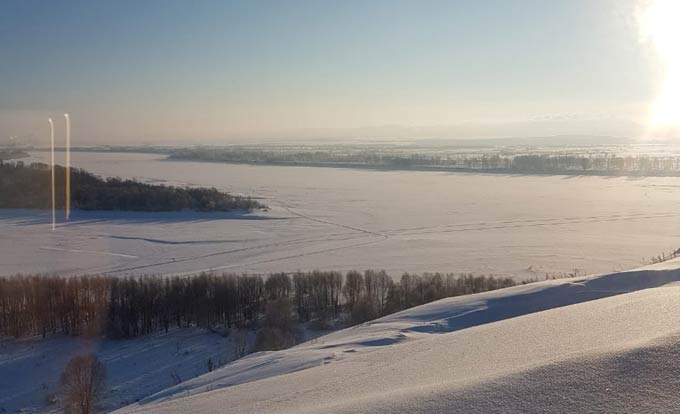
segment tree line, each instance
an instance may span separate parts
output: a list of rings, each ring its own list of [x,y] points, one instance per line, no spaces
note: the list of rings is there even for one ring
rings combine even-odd
[[[242,197],[221,192],[214,188],[183,188],[171,186],[146,184],[134,180],[115,178],[103,179],[84,170],[71,168],[71,204],[74,208],[84,210],[110,210],[143,211],[151,212],[189,210],[206,212],[207,211],[253,210],[265,207],[248,197]],[[27,165],[20,161],[8,163],[0,162],[0,208],[29,208],[44,209],[51,208],[51,191],[50,166],[42,163],[34,163]],[[65,180],[66,168],[57,165],[55,169],[56,183],[56,208],[63,208],[65,204]]]
[[[30,155],[26,152],[22,150],[14,149],[11,148],[7,149],[1,149],[0,147],[0,161],[5,161],[14,159],[25,158],[29,157]]]
[[[169,159],[183,160],[284,165],[313,165],[403,168],[416,168],[420,167],[509,173],[582,173],[617,174],[680,175],[680,157],[675,156],[617,155],[607,153],[575,154],[554,153],[550,154],[474,154],[431,154],[382,152],[366,150],[264,150],[241,148],[218,149],[214,148],[193,148],[176,150],[169,155]]]
[[[256,275],[221,273],[205,273],[190,277],[137,276],[121,277],[94,275],[69,278],[51,275],[18,275],[0,278],[0,336],[16,338],[35,335],[106,336],[110,338],[127,338],[189,326],[236,328],[257,328],[259,324],[279,326],[293,320],[300,322],[316,321],[325,322],[344,318],[349,323],[359,323],[414,306],[447,297],[486,291],[516,285],[512,279],[482,276],[429,273],[419,275],[405,273],[396,281],[384,271],[367,270],[363,272],[353,271],[348,272],[320,271]]]

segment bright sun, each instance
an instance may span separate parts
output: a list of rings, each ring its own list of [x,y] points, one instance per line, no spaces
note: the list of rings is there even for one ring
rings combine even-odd
[[[650,128],[653,134],[665,135],[672,132],[680,127],[680,0],[652,0],[644,3],[639,13],[641,33],[644,38],[652,42],[664,66],[662,83],[659,93],[651,109]]]

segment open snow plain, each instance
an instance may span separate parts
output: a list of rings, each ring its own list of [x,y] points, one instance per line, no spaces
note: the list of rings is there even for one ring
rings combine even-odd
[[[240,272],[258,272],[333,269],[338,270],[383,268],[398,276],[402,272],[468,272],[524,278],[571,272],[596,273],[616,271],[640,266],[642,259],[676,249],[680,226],[680,178],[657,178],[530,176],[325,168],[262,166],[166,161],[162,155],[119,153],[73,153],[73,164],[103,176],[116,176],[166,184],[206,186],[259,198],[272,209],[248,214],[190,213],[75,212],[70,223],[60,223],[55,233],[50,231],[49,212],[25,210],[0,210],[0,274],[51,272],[67,274],[192,273],[210,269]],[[27,161],[46,161],[47,153],[35,152]]]

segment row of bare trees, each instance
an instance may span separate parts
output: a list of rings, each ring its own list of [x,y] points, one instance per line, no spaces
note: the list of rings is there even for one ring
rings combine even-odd
[[[236,148],[221,149],[209,148],[179,149],[171,153],[170,158],[182,160],[199,160],[220,162],[295,165],[312,164],[372,166],[382,166],[398,168],[424,167],[469,169],[484,171],[495,170],[512,172],[539,173],[548,173],[574,171],[588,171],[602,173],[613,173],[676,174],[680,173],[680,157],[670,155],[618,155],[599,151],[582,153],[578,152],[556,153],[513,154],[509,153],[464,153],[442,154],[397,153],[368,150],[271,150]]]
[[[96,336],[103,334],[112,338],[128,338],[168,330],[172,327],[200,326],[209,328],[223,326],[227,328],[255,326],[262,321],[268,304],[286,302],[298,322],[334,320],[346,314],[355,324],[393,312],[446,297],[491,290],[514,285],[514,281],[508,278],[434,273],[421,275],[405,274],[396,282],[384,271],[368,270],[364,272],[351,271],[345,274],[332,271],[320,271],[270,274],[266,276],[206,273],[191,277],[138,276],[134,277],[86,276],[68,278],[42,275],[0,277],[0,336],[16,337],[55,334]]]

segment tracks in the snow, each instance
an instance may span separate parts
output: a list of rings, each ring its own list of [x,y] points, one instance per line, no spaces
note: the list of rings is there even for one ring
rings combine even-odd
[[[210,271],[242,268],[280,261],[360,247],[384,241],[392,237],[461,232],[524,228],[622,221],[642,220],[658,218],[679,217],[680,213],[661,213],[651,214],[645,213],[584,216],[518,220],[512,220],[489,222],[461,223],[438,226],[430,226],[387,229],[376,231],[343,224],[307,215],[284,205],[280,206],[291,215],[297,218],[335,227],[350,231],[317,236],[311,236],[276,242],[268,243],[188,257],[111,269],[101,273],[110,274],[127,272],[167,265],[199,260],[249,251],[279,247],[298,244],[302,245],[355,240],[356,243],[319,249],[243,263],[225,265],[178,273],[184,275],[196,274],[205,271]],[[379,237],[381,239],[366,240],[366,236],[373,237]],[[350,236],[343,238],[338,238],[342,236]]]

